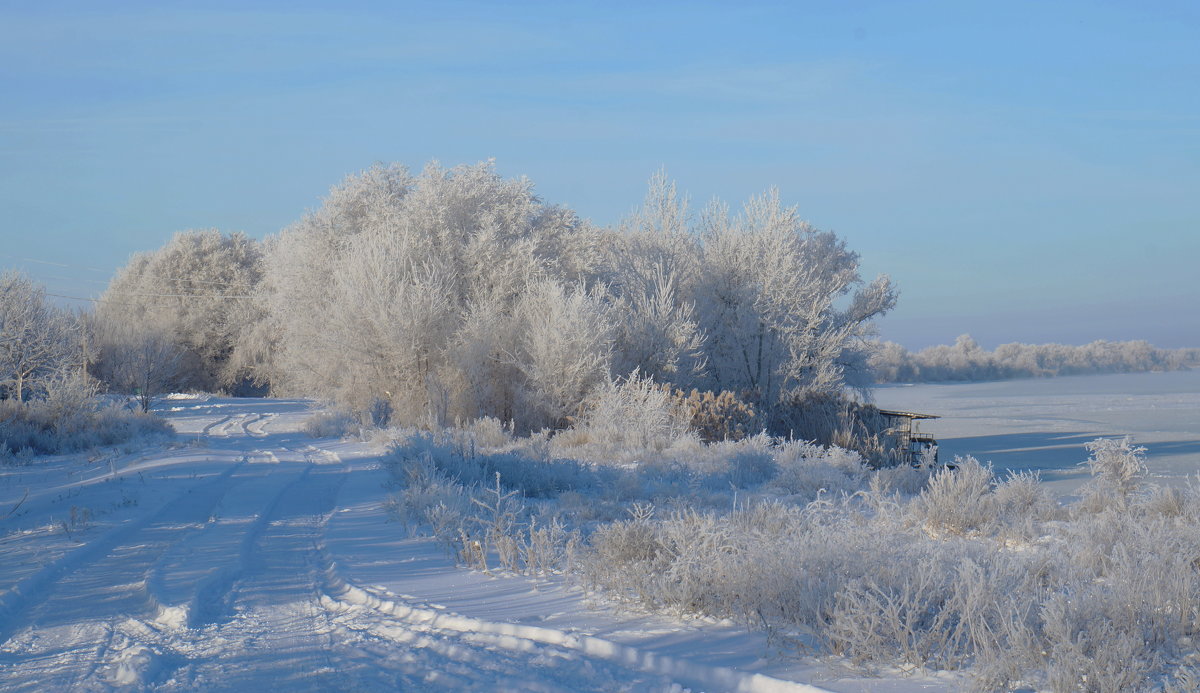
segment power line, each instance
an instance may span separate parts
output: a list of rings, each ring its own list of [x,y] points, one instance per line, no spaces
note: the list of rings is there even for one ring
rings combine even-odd
[[[69,268],[85,269],[90,271],[99,272],[107,274],[109,271],[97,268],[85,266],[67,264],[31,258],[15,256],[8,254],[0,254],[0,256],[25,262],[55,266],[63,268]]]
[[[117,293],[112,295],[124,297],[185,298],[237,299],[252,299],[252,296],[242,295],[200,294],[147,294],[125,293]],[[69,299],[95,302],[98,303],[109,303],[121,305],[142,305],[133,303],[114,301],[107,299],[100,299],[66,295],[56,293],[46,292],[45,295]]]
[[[104,299],[100,299],[72,296],[48,292],[44,295],[55,297],[83,301],[87,301],[95,303],[102,303],[116,305],[138,306],[138,304],[111,301]]]
[[[110,274],[110,271],[91,267],[16,256],[0,253],[0,257],[4,257],[15,260],[53,266],[70,269],[74,268]],[[236,282],[213,280],[205,280],[187,277],[174,277],[158,276],[153,278],[168,281],[176,281],[229,286],[244,286],[247,282]],[[94,283],[108,283],[95,280],[90,280],[75,278],[70,278],[71,282],[76,280]],[[60,277],[57,279],[66,279]]]
[[[106,286],[109,282],[104,280],[88,279],[77,277],[67,277],[55,275],[41,274],[35,274],[32,276],[36,279],[52,280],[72,282],[80,282],[92,284],[102,285]]]
[[[223,285],[230,286],[243,286],[248,282],[232,282],[212,280],[204,280],[185,277],[171,277],[157,276],[151,278],[169,281],[174,281],[189,282],[205,284]]]
[[[166,297],[175,298],[202,298],[225,299],[250,299],[254,297],[247,295],[202,294],[190,294],[186,293],[176,294],[160,294],[138,293],[114,292],[110,295],[129,297],[149,297],[162,298]]]

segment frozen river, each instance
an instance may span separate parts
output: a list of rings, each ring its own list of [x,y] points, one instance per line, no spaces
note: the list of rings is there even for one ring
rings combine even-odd
[[[1089,475],[1077,465],[1089,456],[1082,444],[1098,437],[1130,435],[1136,443],[1145,447],[1152,482],[1181,484],[1200,470],[1200,370],[1179,372],[1082,376],[991,382],[883,386],[874,392],[877,406],[938,415],[941,419],[922,422],[922,430],[937,436],[943,461],[958,455],[973,455],[981,461],[991,461],[1001,477],[1008,470],[1040,470],[1042,479],[1058,493],[1072,493]]]

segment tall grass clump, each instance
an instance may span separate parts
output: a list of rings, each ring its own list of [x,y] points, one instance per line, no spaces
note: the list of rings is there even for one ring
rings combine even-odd
[[[695,440],[662,445],[651,435],[613,461],[594,440],[570,432],[517,437],[494,421],[482,421],[439,434],[413,433],[394,442],[392,504],[413,531],[433,533],[459,563],[479,570],[562,574],[624,606],[679,615],[726,618],[765,632],[778,651],[835,657],[865,672],[950,671],[972,690],[1129,691],[1192,690],[1200,631],[1200,488],[1155,489],[1143,483],[1144,452],[1127,440],[1097,441],[1087,447],[1095,477],[1080,499],[1067,504],[1051,496],[1034,473],[1011,473],[1002,479],[973,457],[957,459],[953,468],[872,468],[858,452],[759,435],[705,444]]]

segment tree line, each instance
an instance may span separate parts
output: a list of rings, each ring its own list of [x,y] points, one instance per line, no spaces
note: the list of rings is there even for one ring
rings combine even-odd
[[[1124,373],[1179,370],[1200,365],[1200,348],[1160,349],[1142,340],[1118,342],[1100,340],[1084,345],[1007,343],[987,352],[969,335],[962,335],[951,345],[937,345],[913,352],[894,342],[881,342],[870,359],[870,365],[879,383],[910,382],[970,381],[1112,373]]]
[[[869,387],[870,321],[893,307],[897,293],[886,276],[864,283],[856,256],[836,234],[811,227],[773,191],[751,198],[736,212],[717,200],[695,213],[664,174],[654,176],[643,204],[615,227],[596,226],[564,207],[543,202],[527,179],[504,179],[487,163],[449,168],[431,164],[415,175],[402,166],[376,166],[342,180],[316,209],[263,242],[214,230],[181,232],[159,250],[136,255],[117,273],[91,313],[73,319],[87,354],[71,356],[111,390],[144,394],[181,387],[242,393],[265,392],[327,399],[380,422],[437,426],[491,416],[524,431],[568,426],[596,392],[634,377],[685,391],[728,393],[752,406],[764,426],[786,429],[795,404]],[[6,369],[5,392],[25,387]]]

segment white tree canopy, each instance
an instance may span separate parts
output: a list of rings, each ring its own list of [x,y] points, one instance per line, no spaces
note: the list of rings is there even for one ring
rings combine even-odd
[[[570,421],[592,389],[635,373],[661,383],[742,393],[768,411],[777,404],[863,385],[870,321],[893,306],[896,292],[885,276],[863,287],[856,257],[833,233],[812,229],[772,191],[750,200],[736,217],[715,203],[694,223],[686,201],[662,172],[653,177],[644,203],[616,229],[597,229],[566,209],[541,202],[528,179],[502,179],[489,162],[446,169],[434,162],[416,176],[399,166],[378,166],[348,178],[333,189],[323,205],[268,242],[257,302],[267,319],[258,323],[258,351],[269,354],[270,380],[277,391],[332,398],[361,411],[383,403],[401,421],[420,424],[495,415],[526,430]]]
[[[179,385],[206,389],[233,389],[245,380],[263,379],[253,368],[254,360],[246,340],[254,335],[253,325],[262,319],[261,310],[252,299],[262,274],[260,244],[241,233],[225,234],[215,230],[178,232],[161,250],[136,254],[113,278],[97,306],[96,321],[123,325],[136,332],[168,336],[180,350]],[[128,331],[119,329],[100,332],[114,334]]]
[[[22,400],[44,389],[47,382],[54,376],[71,367],[78,369],[82,366],[81,346],[77,321],[66,311],[47,303],[44,288],[25,275],[17,272],[8,272],[0,276],[0,389],[6,397]]]

